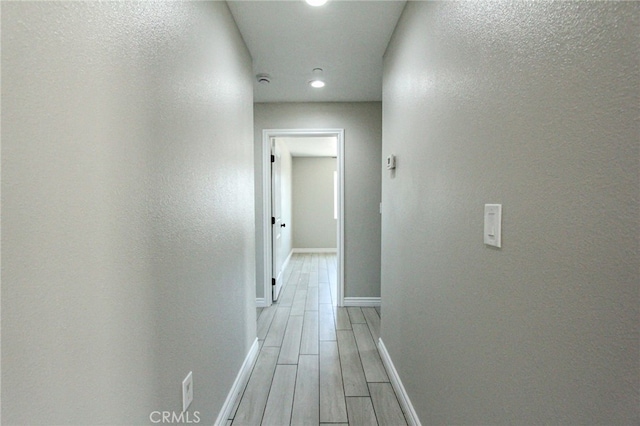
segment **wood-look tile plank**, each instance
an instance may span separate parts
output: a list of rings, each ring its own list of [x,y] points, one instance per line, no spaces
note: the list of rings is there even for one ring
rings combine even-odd
[[[337,267],[337,255],[334,253],[325,253],[325,257],[327,262],[327,269],[336,269]]]
[[[407,424],[403,413],[401,409],[396,396],[390,383],[370,383],[369,386],[371,393],[371,397],[378,422],[381,425],[405,425]]]
[[[367,322],[366,321],[364,316],[360,307],[348,307],[347,309],[348,311],[350,320],[352,324],[361,323],[363,324]]]
[[[318,311],[319,290],[317,285],[313,286],[309,285],[307,292],[307,298],[305,306],[305,311]]]
[[[310,273],[308,272],[303,272],[300,274],[300,278],[298,283],[298,287],[299,291],[301,289],[306,290],[309,284],[310,277]]]
[[[280,307],[291,306],[297,287],[297,282],[299,278],[299,272],[294,272],[289,280],[281,291],[280,295],[277,302]]]
[[[362,308],[362,311],[370,330],[376,345],[380,337],[380,318],[374,308]]]
[[[347,309],[343,307],[335,307],[336,317],[336,330],[352,330],[351,323]]]
[[[293,265],[293,271],[300,271],[303,263],[304,261],[304,254],[297,253],[292,255]]]
[[[233,407],[230,414],[229,419],[233,419],[236,415],[239,406],[243,396],[247,388],[249,382],[248,378],[247,381],[244,385],[243,389],[242,390],[237,397]]]
[[[320,341],[320,348],[320,421],[332,423],[335,422],[348,422],[347,416],[345,398],[339,358],[337,342],[329,341]]]
[[[277,365],[273,379],[261,425],[280,426],[290,424],[296,378],[297,365]]]
[[[311,266],[310,271],[309,286],[317,286],[318,284],[319,261],[318,255],[319,254],[314,254],[312,255]]]
[[[302,265],[301,272],[304,273],[309,273],[311,268],[311,253],[307,253],[309,254],[304,254],[304,261]]]
[[[330,340],[336,340],[336,334],[334,318],[333,311],[333,307],[329,304],[319,304],[319,341]]]
[[[265,338],[264,347],[274,346],[281,346],[289,316],[290,308],[286,307],[279,307],[276,312],[270,328]]]
[[[337,330],[337,338],[339,350],[340,363],[342,368],[342,372],[344,385],[344,391],[346,396],[369,396],[369,392],[362,365],[353,332],[350,330]]]
[[[285,332],[278,361],[278,364],[297,364],[298,360],[303,324],[303,316],[298,316],[290,315]]]
[[[319,339],[318,320],[318,311],[305,311],[300,350],[300,354],[318,354],[318,343]]]
[[[318,286],[319,294],[318,298],[319,300],[319,304],[331,304],[332,302],[331,295],[330,286],[328,282],[323,282],[325,283],[320,282]]]
[[[257,326],[257,336],[259,340],[264,340],[266,336],[272,321],[277,310],[277,305],[273,303],[270,307],[263,309],[262,313],[258,319]]]
[[[374,342],[368,326],[365,324],[352,324],[353,331],[367,382],[389,382],[389,379],[381,359],[375,343]]]
[[[327,264],[326,259],[324,255],[323,255],[319,257],[319,262],[318,277],[319,283],[330,283],[329,278]]]
[[[309,287],[316,286],[318,286],[319,282],[319,274],[318,270],[314,271],[311,271],[309,279],[309,284],[308,282]]]
[[[260,424],[263,415],[276,366],[279,348],[271,347],[266,347],[261,350],[253,370],[234,419],[233,425],[256,425]]]
[[[328,269],[328,273],[330,285],[331,297],[332,302],[334,306],[337,305],[337,268],[335,264],[331,264]]]
[[[290,315],[303,315],[305,310],[307,295],[307,289],[298,288],[295,294],[291,309]]]
[[[375,309],[379,317],[381,318],[381,308],[382,307],[378,306],[376,307],[375,308]]]
[[[349,426],[374,426],[378,424],[372,402],[370,397],[347,397],[346,400],[349,422]]]
[[[295,272],[300,272],[301,266],[301,258],[300,254],[296,254],[294,253],[291,258],[290,262],[287,269],[290,269],[290,274],[292,274]]]
[[[319,421],[319,355],[300,355],[298,369],[293,406],[291,425],[317,425]]]

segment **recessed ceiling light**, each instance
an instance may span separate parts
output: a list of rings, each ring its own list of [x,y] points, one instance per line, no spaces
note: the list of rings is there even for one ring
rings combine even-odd
[[[325,83],[323,77],[322,78],[323,73],[323,69],[321,68],[314,68],[312,71],[312,77],[309,83],[312,87],[317,88],[321,88],[325,86]]]
[[[327,3],[327,0],[305,0],[309,5],[314,6],[316,7],[321,6]]]

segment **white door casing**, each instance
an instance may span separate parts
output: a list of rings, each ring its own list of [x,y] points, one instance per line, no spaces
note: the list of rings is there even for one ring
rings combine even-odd
[[[272,139],[280,137],[335,137],[337,141],[337,149],[338,211],[337,242],[337,306],[343,306],[344,302],[344,129],[264,129],[262,146],[263,174],[262,178],[263,186],[263,233],[264,299],[259,306],[268,307],[273,303],[273,275],[274,253],[272,237],[273,233],[272,216],[272,183],[271,163]]]
[[[282,208],[282,190],[281,167],[281,153],[278,145],[272,137],[270,154],[271,156],[271,187],[272,185],[271,214],[272,262],[271,268],[272,272],[272,301],[277,300],[283,283],[283,271],[284,261],[287,255],[284,251],[283,243],[282,228],[287,225],[283,223]]]

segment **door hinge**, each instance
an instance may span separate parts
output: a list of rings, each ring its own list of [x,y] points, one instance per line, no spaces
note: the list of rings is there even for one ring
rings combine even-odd
[[[276,222],[275,217],[271,217],[271,224],[274,225],[275,225]]]
[[[275,161],[275,156],[273,155],[272,154],[270,158],[272,159],[270,160],[273,164]]]
[[[275,286],[276,284],[276,279],[274,278],[272,278],[272,285]]]

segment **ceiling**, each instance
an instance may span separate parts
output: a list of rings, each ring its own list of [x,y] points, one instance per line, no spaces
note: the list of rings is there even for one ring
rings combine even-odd
[[[321,102],[380,101],[382,96],[382,75],[383,55],[406,2],[402,0],[382,1],[375,0],[329,1],[326,5],[318,7],[309,6],[302,0],[279,1],[271,0],[254,1],[230,0],[228,4],[253,59],[254,75],[261,73],[270,74],[271,83],[261,84],[254,78],[254,102]],[[314,68],[322,68],[326,86],[321,89],[314,89],[308,85]]]
[[[284,142],[292,157],[337,157],[337,137],[282,137],[277,139]]]

